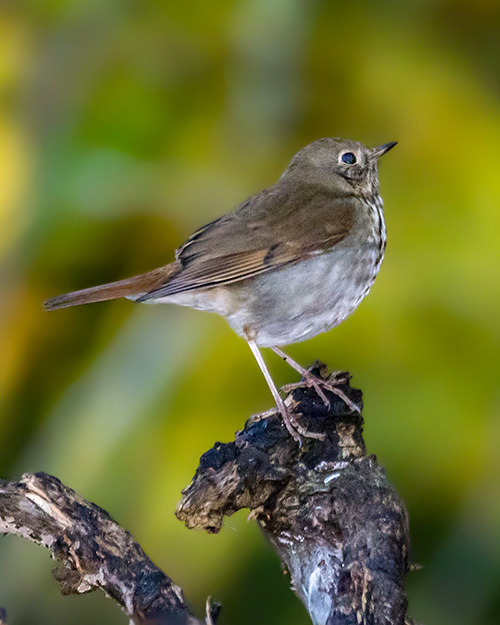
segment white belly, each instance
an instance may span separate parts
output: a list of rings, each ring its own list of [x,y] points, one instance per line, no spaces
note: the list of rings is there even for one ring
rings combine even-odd
[[[244,335],[245,329],[251,331],[254,339],[259,346],[266,347],[286,345],[302,341],[329,330],[339,324],[352,313],[371,288],[376,274],[374,273],[375,255],[371,253],[357,256],[337,250],[304,261],[298,264],[278,271],[263,275],[255,279],[251,295],[237,311],[227,316],[229,323],[238,334]]]

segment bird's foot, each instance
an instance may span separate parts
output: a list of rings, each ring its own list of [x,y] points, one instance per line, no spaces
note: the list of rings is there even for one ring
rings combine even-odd
[[[302,441],[301,437],[314,439],[319,440],[325,440],[325,434],[310,431],[305,428],[301,426],[296,417],[296,415],[285,406],[284,406],[287,413],[287,418],[285,421],[285,416],[281,413],[288,430],[287,419],[290,427],[295,431],[298,436],[297,439],[294,435],[295,440],[298,440],[300,446],[302,446]],[[289,428],[290,434],[291,432]]]
[[[277,409],[282,418],[286,428],[294,440],[302,447],[303,442],[302,438],[310,438],[324,441],[325,435],[320,433],[310,431],[300,425],[295,414],[285,404],[280,397],[280,401],[276,403],[276,409],[273,409],[273,413]],[[271,411],[267,411],[266,416]]]
[[[339,386],[346,381],[345,377],[337,377],[340,372],[334,372],[326,379],[316,375],[309,370],[304,370],[302,374],[303,378],[300,382],[290,383],[281,388],[286,392],[306,386],[314,389],[316,393],[322,400],[326,407],[330,407],[330,401],[325,394],[324,390],[329,391],[336,395],[354,412],[361,413],[361,408],[349,398]]]

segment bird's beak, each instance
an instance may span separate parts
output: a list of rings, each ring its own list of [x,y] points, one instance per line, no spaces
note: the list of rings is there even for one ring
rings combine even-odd
[[[377,159],[381,157],[381,156],[385,154],[395,146],[397,145],[397,141],[394,141],[371,149],[371,156],[373,159]]]

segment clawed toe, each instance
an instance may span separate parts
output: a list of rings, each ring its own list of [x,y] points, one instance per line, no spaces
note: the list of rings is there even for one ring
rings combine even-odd
[[[286,392],[305,386],[314,389],[316,393],[322,400],[325,406],[329,409],[331,402],[325,394],[324,389],[336,395],[354,412],[361,413],[360,407],[356,404],[339,388],[339,384],[343,383],[344,379],[335,380],[335,374],[330,375],[329,379],[324,379],[315,375],[308,370],[303,374],[303,378],[302,382],[290,383],[281,388]]]
[[[292,437],[299,443],[299,447],[302,447],[303,442],[301,438],[310,438],[320,440],[324,440],[325,436],[324,434],[313,432],[301,426],[297,419],[295,414],[291,411],[283,404],[276,406],[281,415],[286,428]]]
[[[289,383],[283,386],[282,389],[285,393],[306,386],[310,388],[314,388],[316,394],[320,397],[327,408],[331,407],[330,406],[330,402],[322,390],[321,385],[312,378],[301,382]]]
[[[330,400],[326,396],[323,390],[322,386],[324,386],[327,390],[331,390],[330,387],[325,384],[322,384],[319,378],[314,377],[312,373],[306,377],[306,385],[310,387],[314,388],[317,394],[322,400],[324,404],[327,408],[330,408]]]
[[[318,440],[325,440],[325,434],[310,431],[300,425],[297,420],[295,415],[289,411],[288,416],[290,421],[293,427],[299,435],[305,438],[310,438]]]

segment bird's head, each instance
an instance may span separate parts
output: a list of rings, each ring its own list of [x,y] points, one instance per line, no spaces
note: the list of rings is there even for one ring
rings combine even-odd
[[[398,142],[392,142],[373,148],[368,147],[359,142],[335,138],[322,138],[306,146],[295,155],[284,173],[284,177],[300,178],[305,181],[320,182],[326,186],[336,188],[340,193],[353,194],[378,194],[378,159],[395,146]]]

